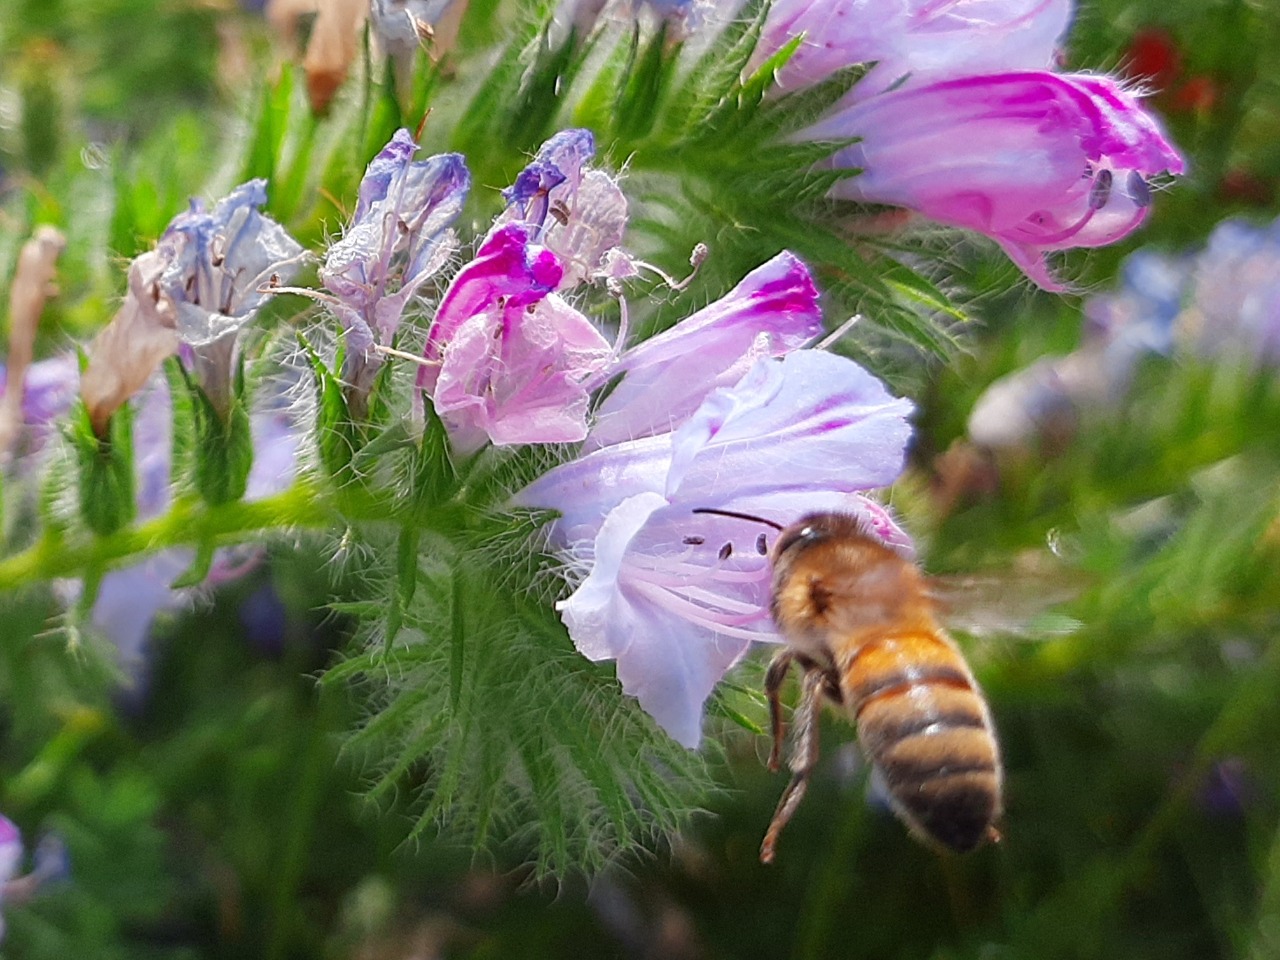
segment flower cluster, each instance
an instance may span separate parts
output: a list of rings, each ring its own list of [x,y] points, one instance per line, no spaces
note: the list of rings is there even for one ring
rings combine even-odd
[[[1055,426],[1072,426],[1082,410],[1116,403],[1125,395],[1136,364],[1145,356],[1175,353],[1234,362],[1246,367],[1280,362],[1280,220],[1261,228],[1240,221],[1220,223],[1200,252],[1175,255],[1140,249],[1124,262],[1120,290],[1091,298],[1084,307],[1088,324],[1083,345],[1068,355],[1045,358],[992,384],[977,402],[969,419],[969,435],[975,442],[993,449],[1019,447]]]
[[[658,335],[636,345],[614,344],[569,299],[576,287],[601,280],[612,290],[637,267],[620,248],[626,224],[627,204],[613,177],[590,166],[595,144],[586,130],[568,130],[551,137],[504,195],[508,206],[448,284],[430,325],[416,382],[447,430],[454,453],[467,457],[490,445],[581,443],[579,456],[547,473],[514,496],[513,506],[557,511],[549,536],[581,582],[560,608],[574,643],[591,659],[617,659],[621,684],[681,743],[694,747],[700,738],[702,705],[716,683],[754,640],[776,641],[768,611],[767,537],[737,521],[694,513],[699,508],[734,509],[788,523],[811,509],[838,509],[861,513],[891,542],[908,545],[888,514],[861,492],[891,483],[902,466],[911,404],[891,397],[880,382],[849,360],[803,348],[823,332],[818,293],[806,266],[785,252],[750,273],[731,292]],[[389,299],[378,284],[339,285],[321,274],[342,305],[340,317],[375,315]],[[370,276],[382,249],[375,244],[344,260],[348,275]],[[389,201],[378,222],[406,222],[412,209]],[[404,303],[396,295],[389,312],[399,318]],[[376,161],[366,175],[366,186],[380,176]],[[423,171],[439,165],[438,157],[420,162]],[[392,144],[410,142],[403,131]]]
[[[55,422],[69,413],[79,391],[93,435],[107,438],[112,415],[132,396],[135,400],[127,454],[116,451],[127,479],[119,491],[125,516],[145,520],[164,514],[173,501],[173,407],[168,384],[154,373],[164,358],[177,353],[206,405],[225,421],[239,400],[233,383],[241,332],[265,305],[268,286],[290,276],[299,268],[304,251],[278,223],[258,211],[266,199],[264,181],[249,181],[207,210],[199,200],[173,220],[154,249],[141,255],[130,265],[127,296],[115,317],[90,345],[88,366],[82,374],[73,353],[3,370],[6,402],[20,413],[16,427],[26,457],[15,465],[15,473],[34,474]],[[190,593],[170,586],[194,563],[195,551],[176,547],[102,575],[87,619],[114,644],[121,671],[136,683],[145,667],[145,640],[156,613],[186,604]],[[236,469],[244,474],[235,484],[249,500],[286,488],[294,476],[298,436],[278,388],[262,398],[245,417],[244,455]],[[224,551],[216,556],[202,580],[206,586],[217,585],[246,569]],[[86,498],[107,498],[111,493],[82,475]],[[59,591],[69,602],[80,595],[81,584],[69,581]],[[96,438],[85,438],[91,464],[100,462]],[[231,427],[218,423],[207,425],[213,436],[223,437]]]
[[[130,266],[128,289],[123,306],[89,347],[89,364],[81,380],[81,393],[96,433],[102,435],[113,411],[145,385],[163,359],[178,352],[218,415],[225,419],[232,405],[232,382],[240,331],[255,318],[267,298],[267,285],[288,281],[301,266],[306,252],[279,224],[258,210],[266,201],[265,180],[252,180],[242,185],[208,211],[200,200],[192,200],[190,209],[172,220],[155,249],[136,258]]]
[[[931,219],[991,236],[1032,280],[1049,289],[1062,289],[1044,262],[1047,251],[1111,244],[1136,228],[1147,215],[1153,177],[1183,172],[1183,160],[1133,93],[1108,77],[1055,72],[1056,45],[1070,21],[1072,0],[891,0],[887,3],[838,0],[780,0],[772,5],[756,55],[759,63],[799,35],[804,41],[779,74],[784,89],[816,83],[840,68],[860,63],[876,64],[843,101],[802,135],[814,140],[858,140],[834,153],[830,165],[861,172],[838,183],[833,192],[841,198],[906,207]]]

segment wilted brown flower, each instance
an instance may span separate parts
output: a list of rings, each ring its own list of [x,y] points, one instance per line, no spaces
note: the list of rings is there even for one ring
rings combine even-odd
[[[176,352],[179,341],[175,328],[176,320],[172,304],[161,293],[158,284],[166,265],[166,260],[158,250],[139,255],[130,266],[127,297],[116,315],[88,347],[89,363],[81,378],[81,395],[88,410],[94,433],[104,437],[109,419],[116,409],[143,386],[165,358]]]

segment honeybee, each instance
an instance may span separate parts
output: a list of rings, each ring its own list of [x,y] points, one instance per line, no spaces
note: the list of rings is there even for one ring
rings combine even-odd
[[[995,825],[1002,812],[1002,766],[990,711],[967,663],[940,624],[927,580],[918,567],[878,539],[853,514],[811,513],[788,527],[757,517],[709,509],[698,511],[755,520],[780,530],[771,550],[773,618],[786,644],[769,665],[764,683],[770,709],[772,744],[769,769],[779,770],[784,736],[780,691],[793,662],[803,669],[801,698],[796,709],[790,779],[763,840],[759,858],[766,864],[773,861],[779,836],[801,802],[818,756],[818,717],[824,700],[843,708],[856,724],[861,745],[885,784],[891,805],[913,834],[932,846],[963,853],[1000,838]]]

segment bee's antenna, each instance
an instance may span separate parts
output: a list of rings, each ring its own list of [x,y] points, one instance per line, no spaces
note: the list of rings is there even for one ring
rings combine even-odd
[[[694,508],[691,512],[695,514],[706,514],[717,515],[765,524],[780,532],[785,529],[782,525],[770,520],[746,513],[712,508]]]

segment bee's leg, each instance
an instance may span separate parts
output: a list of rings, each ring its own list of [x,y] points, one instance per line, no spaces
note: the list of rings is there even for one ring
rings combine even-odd
[[[765,691],[769,702],[772,736],[773,740],[767,768],[774,773],[779,769],[784,736],[784,730],[780,699],[780,691],[793,660],[793,654],[784,647],[773,659],[768,668],[765,679]]]
[[[772,862],[780,833],[794,813],[806,792],[809,776],[818,759],[818,720],[822,702],[821,693],[825,677],[821,670],[810,668],[805,671],[802,683],[802,696],[796,712],[796,727],[795,742],[789,764],[793,775],[780,801],[764,838],[760,853],[761,862],[767,864]]]

